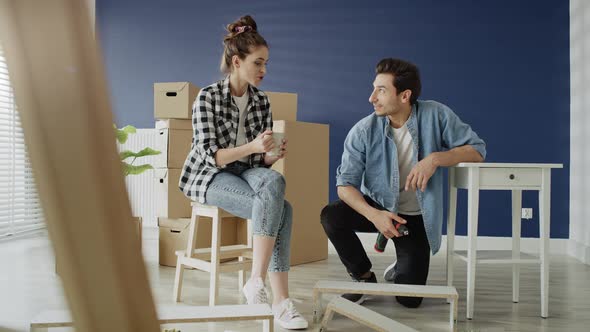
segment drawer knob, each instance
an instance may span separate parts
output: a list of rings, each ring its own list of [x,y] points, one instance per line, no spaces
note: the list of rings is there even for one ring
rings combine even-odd
[[[509,179],[513,180],[515,178],[514,174],[510,174],[509,177]]]

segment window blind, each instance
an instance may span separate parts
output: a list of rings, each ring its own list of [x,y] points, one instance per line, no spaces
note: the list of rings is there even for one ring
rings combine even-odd
[[[44,227],[43,214],[36,189],[31,166],[28,159],[22,130],[14,99],[13,91],[10,85],[8,70],[3,51],[0,44],[0,239],[4,239],[33,231]]]

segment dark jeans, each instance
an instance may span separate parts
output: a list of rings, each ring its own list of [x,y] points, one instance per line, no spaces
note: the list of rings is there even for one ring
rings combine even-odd
[[[336,249],[340,259],[350,274],[357,279],[372,269],[372,264],[355,232],[378,232],[373,223],[353,209],[340,199],[325,206],[321,213],[321,223],[328,237]],[[396,272],[394,282],[401,284],[408,284],[425,285],[429,271],[430,249],[421,215],[413,216],[399,215],[406,220],[410,235],[392,239],[395,245],[397,258]],[[410,297],[396,297],[398,302],[407,307],[417,307],[422,303],[422,298]],[[368,204],[377,209],[384,210],[380,205],[367,196],[363,196]]]

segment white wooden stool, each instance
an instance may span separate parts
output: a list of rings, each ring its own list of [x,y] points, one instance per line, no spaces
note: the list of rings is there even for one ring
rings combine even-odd
[[[222,219],[235,216],[218,207],[205,205],[192,202],[192,213],[188,237],[187,249],[176,251],[177,261],[174,289],[174,301],[180,302],[184,268],[189,267],[208,272],[210,273],[209,302],[210,307],[216,305],[218,294],[218,288],[219,274],[223,272],[232,272],[239,271],[239,292],[244,285],[245,281],[245,271],[252,268],[252,225],[251,220],[247,220],[247,245],[241,245],[221,246],[221,229],[220,224]],[[212,229],[211,248],[196,249],[197,230],[200,217],[210,217],[212,220]],[[220,260],[228,258],[238,258],[238,261],[233,261],[221,263]]]
[[[449,321],[451,330],[455,329],[455,323],[457,320],[458,294],[455,288],[451,286],[417,285],[402,284],[370,283],[364,283],[344,281],[319,280],[315,285],[313,291],[313,298],[314,306],[313,319],[316,323],[321,316],[322,298],[323,293],[343,294],[347,293],[375,295],[382,296],[402,296],[411,297],[442,298],[447,299],[450,304]],[[350,306],[346,307],[347,303],[342,303],[337,301],[332,304],[339,308],[339,305],[344,305],[339,309],[346,308],[350,308]],[[342,313],[344,311],[332,310],[338,312]],[[349,317],[356,320],[351,315]],[[330,319],[329,317],[326,322]]]

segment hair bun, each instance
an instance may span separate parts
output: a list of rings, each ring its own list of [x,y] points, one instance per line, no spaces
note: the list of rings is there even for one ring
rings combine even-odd
[[[257,25],[254,19],[250,15],[246,15],[241,17],[235,21],[227,25],[226,28],[228,33],[223,40],[227,40],[236,36],[244,32],[257,32]]]

